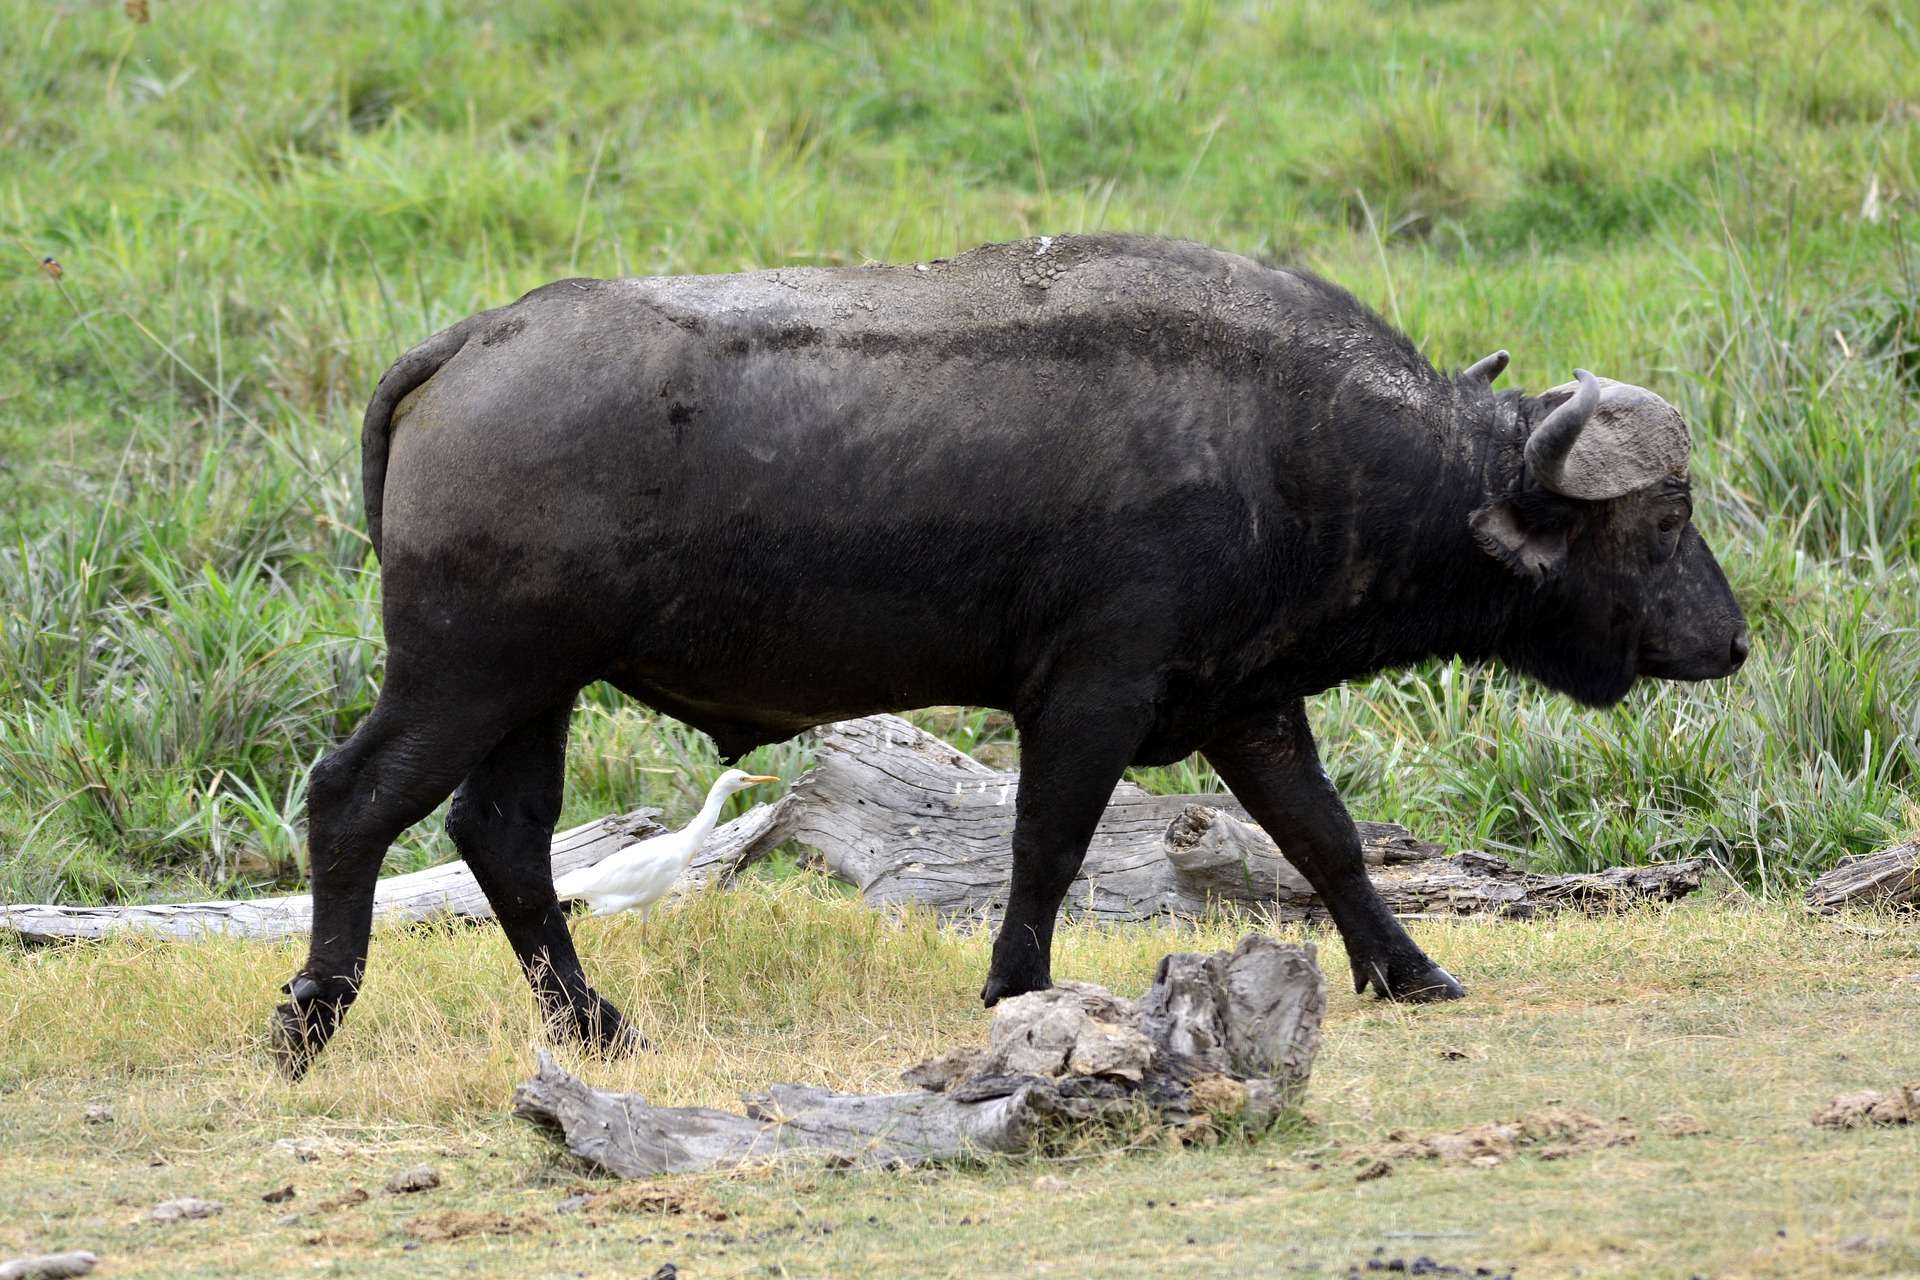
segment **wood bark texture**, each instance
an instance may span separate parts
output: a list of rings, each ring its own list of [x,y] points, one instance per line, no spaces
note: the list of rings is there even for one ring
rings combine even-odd
[[[895,716],[878,716],[834,724],[816,745],[816,764],[778,804],[764,840],[735,846],[731,862],[702,855],[701,876],[721,880],[783,840],[799,846],[825,871],[855,886],[875,906],[924,905],[949,918],[996,919],[1004,905],[1019,774],[994,770]],[[1116,788],[1066,900],[1067,915],[1118,923],[1201,915],[1217,904],[1263,907],[1279,920],[1324,919],[1326,912],[1305,880],[1230,794],[1155,796],[1125,781]],[[1467,852],[1454,857],[1395,824],[1360,822],[1358,826],[1371,877],[1390,906],[1401,914],[1489,914],[1522,917],[1567,906],[1591,909],[1678,898],[1698,888],[1704,864],[1694,861],[1563,876],[1528,874],[1487,853]]]
[[[1811,908],[1828,913],[1847,905],[1920,906],[1920,841],[1912,841],[1872,854],[1846,860],[1816,879],[1807,891],[1806,898]]]
[[[1192,1133],[1229,1123],[1263,1127],[1299,1103],[1318,1048],[1326,991],[1312,948],[1250,934],[1234,952],[1169,954],[1144,998],[1131,1002],[1088,984],[1070,983],[1005,1001],[996,1008],[990,1045],[959,1050],[906,1071],[910,1091],[873,1095],[840,1093],[813,1086],[784,1083],[745,1097],[744,1115],[710,1108],[660,1107],[636,1095],[594,1090],[540,1052],[538,1074],[515,1091],[514,1114],[556,1130],[575,1155],[617,1176],[639,1178],[804,1158],[840,1165],[909,1165],[1038,1149],[1065,1131],[1086,1126],[1138,1126],[1144,1114]]]

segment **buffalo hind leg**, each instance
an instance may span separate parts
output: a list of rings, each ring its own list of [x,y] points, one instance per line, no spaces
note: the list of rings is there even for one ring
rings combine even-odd
[[[1010,892],[982,997],[985,1004],[1051,986],[1051,944],[1058,910],[1081,865],[1099,819],[1144,736],[1148,721],[1144,705],[1118,704],[1099,698],[1055,698],[1040,714],[1021,720],[1020,775],[1013,837]]]
[[[1227,733],[1207,746],[1203,752],[1235,795],[1313,887],[1340,931],[1352,965],[1356,993],[1371,987],[1382,997],[1404,1001],[1446,1000],[1465,996],[1464,987],[1423,953],[1378,894],[1367,875],[1358,833],[1340,798],[1322,768],[1302,701],[1296,700],[1275,719]]]
[[[570,700],[531,719],[507,735],[468,776],[455,792],[446,827],[493,909],[531,985],[550,1034],[610,1053],[630,1051],[643,1043],[616,1008],[589,987],[555,894],[551,864],[551,838],[562,804],[566,745],[571,709]]]
[[[284,989],[290,999],[276,1008],[268,1032],[278,1068],[290,1079],[299,1080],[333,1035],[358,992],[366,963],[376,883],[386,850],[399,833],[431,813],[493,742],[498,731],[469,711],[458,717],[412,710],[395,690],[405,684],[394,677],[374,709],[343,745],[320,761],[310,774],[307,804],[313,915],[308,959]]]

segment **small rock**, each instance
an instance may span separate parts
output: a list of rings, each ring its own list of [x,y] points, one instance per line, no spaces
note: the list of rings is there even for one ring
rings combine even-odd
[[[320,1158],[322,1146],[317,1140],[309,1138],[284,1138],[276,1140],[274,1146],[278,1149],[287,1153],[302,1163],[312,1163]]]
[[[571,1214],[579,1211],[591,1203],[592,1197],[584,1193],[568,1196],[556,1206],[555,1212],[559,1214]]]
[[[161,1202],[147,1214],[151,1221],[165,1223],[211,1217],[224,1212],[224,1203],[193,1197],[183,1197]]]
[[[88,1105],[83,1113],[85,1124],[109,1124],[114,1122],[115,1118],[112,1108],[102,1105]]]
[[[302,1215],[298,1213],[290,1213],[274,1218],[271,1225],[282,1228],[296,1226],[302,1222]]]
[[[295,1197],[295,1188],[289,1184],[262,1194],[261,1201],[270,1204],[281,1204]]]
[[[429,1165],[422,1164],[395,1174],[387,1181],[386,1190],[391,1193],[400,1194],[415,1193],[436,1188],[441,1185],[437,1170]]]
[[[653,1273],[652,1280],[677,1280],[679,1273],[676,1265],[672,1261],[663,1264]]]
[[[91,1272],[97,1261],[96,1255],[88,1251],[72,1251],[64,1253],[23,1257],[0,1263],[0,1280],[65,1280],[70,1277],[83,1276]]]

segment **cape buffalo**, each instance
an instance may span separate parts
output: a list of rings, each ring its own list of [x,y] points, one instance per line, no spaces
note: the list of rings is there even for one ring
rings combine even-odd
[[[514,946],[551,1026],[611,1050],[638,1038],[583,976],[548,871],[570,710],[579,689],[598,679],[709,734],[728,758],[835,719],[943,703],[1007,708],[1017,721],[1022,759],[1009,897],[982,995],[987,1002],[1048,986],[1054,916],[1122,770],[1202,753],[1321,895],[1347,946],[1357,989],[1404,1001],[1459,997],[1464,989],[1419,949],[1369,885],[1354,827],[1320,765],[1302,698],[1352,678],[1438,655],[1499,660],[1591,706],[1613,704],[1642,676],[1694,680],[1730,675],[1748,652],[1743,614],[1690,516],[1687,426],[1652,391],[1587,375],[1538,395],[1493,391],[1504,351],[1449,377],[1349,294],[1321,279],[1189,243],[1103,235],[1041,238],[908,266],[767,271],[725,276],[559,281],[450,327],[401,357],[380,381],[363,421],[363,495],[384,589],[387,676],[374,712],[312,772],[308,806],[315,921],[310,954],[273,1019],[277,1059],[297,1077],[336,1029],[363,976],[375,880],[388,843],[454,793],[448,828]]]

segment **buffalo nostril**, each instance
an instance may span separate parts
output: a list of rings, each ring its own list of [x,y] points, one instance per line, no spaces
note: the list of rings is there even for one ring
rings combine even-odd
[[[1735,633],[1731,642],[1730,651],[1731,665],[1736,668],[1740,667],[1748,656],[1750,647],[1748,631],[1744,628]]]

